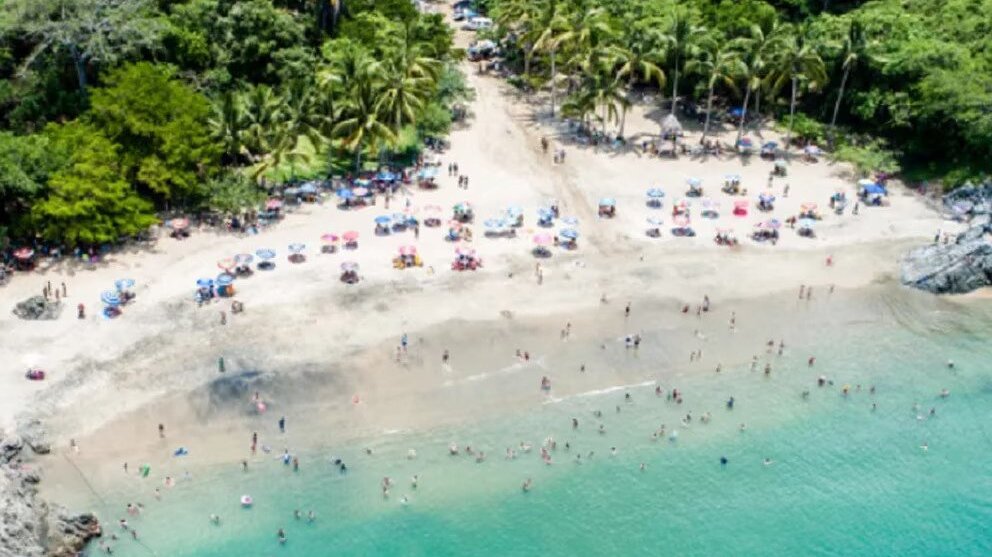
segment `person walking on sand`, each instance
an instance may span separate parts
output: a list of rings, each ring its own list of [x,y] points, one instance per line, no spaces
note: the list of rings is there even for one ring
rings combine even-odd
[[[631,304],[629,301],[626,305],[625,310],[625,318],[629,318],[631,311]]]
[[[160,423],[158,425],[158,429],[159,437],[163,439],[165,438],[165,428],[164,424]]]
[[[442,357],[442,361],[443,365],[448,363],[450,358],[450,354],[448,350],[446,348],[443,352]]]
[[[278,426],[281,433],[285,433],[285,420],[286,422],[285,416],[281,416],[278,421]]]
[[[225,365],[225,361],[223,357],[221,356],[219,357],[218,358],[218,370],[220,373],[224,373],[226,369]]]

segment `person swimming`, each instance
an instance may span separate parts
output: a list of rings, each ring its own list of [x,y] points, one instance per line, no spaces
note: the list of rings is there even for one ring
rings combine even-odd
[[[726,405],[727,409],[731,409],[732,410],[734,408],[735,400],[733,396],[732,396],[727,400]]]
[[[221,520],[218,514],[211,514],[210,517],[210,522],[216,525],[219,525]]]
[[[278,540],[280,544],[285,544],[288,538],[283,528],[279,528],[277,532],[277,534]]]
[[[729,461],[728,460],[725,456],[721,456],[720,459],[720,463],[721,465],[725,466],[727,465]]]

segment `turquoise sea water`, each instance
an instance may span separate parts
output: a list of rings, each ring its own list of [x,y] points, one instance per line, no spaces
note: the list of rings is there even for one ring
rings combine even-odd
[[[584,393],[535,405],[528,411],[428,431],[388,434],[335,448],[301,453],[299,473],[274,458],[254,462],[248,474],[241,473],[237,463],[202,468],[156,503],[144,490],[145,516],[129,519],[140,531],[143,546],[126,538],[114,543],[114,555],[392,555],[415,556],[471,555],[552,556],[593,555],[817,555],[992,556],[992,361],[986,334],[992,327],[992,310],[961,310],[913,296],[880,294],[866,299],[855,312],[820,312],[791,335],[805,346],[778,358],[771,378],[750,370],[745,359],[721,372],[673,372],[658,379],[663,388],[678,387],[686,396],[682,405],[654,396],[653,383]],[[104,516],[109,534],[125,503],[137,495],[122,489],[106,493]],[[447,453],[451,441],[486,450],[485,462]],[[538,447],[548,435],[558,441],[551,466],[541,462]],[[507,461],[503,452],[525,440],[533,445],[532,451]],[[679,432],[677,440],[651,438],[661,423]],[[350,470],[343,475],[328,462],[334,455],[344,459]],[[388,499],[378,489],[384,475],[395,481]],[[249,492],[256,502],[252,509],[241,509],[237,499]],[[641,359],[662,358],[647,341]],[[289,534],[285,546],[275,540],[280,526]],[[819,355],[815,369],[805,365],[809,353]],[[524,494],[521,483],[531,477],[534,489]],[[220,526],[208,522],[210,512],[223,517]],[[820,373],[834,384],[817,388]],[[304,516],[312,508],[318,519],[309,524]],[[713,414],[709,423],[699,423],[704,410]],[[679,422],[691,410],[694,419],[686,426]],[[724,404],[731,394],[737,402],[731,411]],[[414,473],[421,479],[416,490],[409,485]],[[570,426],[573,415],[581,422],[577,431]],[[293,519],[294,508],[303,511],[303,520]],[[417,449],[416,459],[406,458],[410,447]]]

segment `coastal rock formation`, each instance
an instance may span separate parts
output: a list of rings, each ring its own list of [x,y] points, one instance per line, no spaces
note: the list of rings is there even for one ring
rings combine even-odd
[[[32,320],[50,320],[59,318],[62,308],[62,303],[57,301],[47,300],[41,296],[34,296],[17,304],[12,312],[21,319]]]
[[[969,229],[958,236],[955,242],[946,245],[937,243],[912,250],[903,260],[901,278],[904,284],[935,293],[966,293],[982,287],[992,285],[992,243],[989,236],[992,232],[992,216],[987,212],[980,212],[971,221]],[[992,191],[989,191],[990,199],[992,199]]]
[[[25,442],[20,436],[12,435],[4,436],[0,431],[0,556],[35,557],[68,557],[77,555],[91,538],[100,535],[100,526],[95,516],[91,514],[72,515],[62,507],[50,506],[38,496],[37,484],[41,481],[39,475],[22,463],[24,446],[35,446]],[[43,447],[49,447],[39,423],[30,434],[35,436],[34,442]]]

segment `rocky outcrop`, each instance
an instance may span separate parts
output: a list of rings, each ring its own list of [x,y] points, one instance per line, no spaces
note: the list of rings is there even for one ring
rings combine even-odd
[[[58,318],[62,310],[63,305],[60,301],[48,300],[41,296],[34,296],[16,304],[13,312],[18,318],[29,320],[50,320]]]
[[[955,242],[950,244],[935,244],[915,249],[908,253],[902,263],[901,279],[904,284],[938,294],[951,293],[966,293],[992,284],[992,216],[987,212],[980,212],[970,220],[969,229],[958,236]],[[988,193],[992,197],[992,187]]]
[[[29,434],[34,436],[34,443],[27,443],[20,436],[0,434],[0,557],[68,557],[77,555],[91,538],[100,535],[100,525],[93,514],[72,515],[64,508],[47,504],[38,494],[39,475],[23,462],[27,446],[49,447],[39,422]]]

